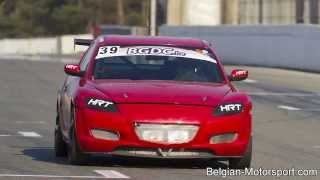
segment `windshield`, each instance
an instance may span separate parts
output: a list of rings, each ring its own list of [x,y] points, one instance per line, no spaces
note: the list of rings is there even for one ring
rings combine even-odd
[[[223,78],[220,70],[217,64],[212,62],[203,60],[190,58],[171,56],[138,55],[132,56],[117,56],[107,57],[96,59],[94,69],[94,75],[95,79],[120,79],[143,80],[161,80],[184,81],[206,82],[210,82],[217,83],[223,82]]]

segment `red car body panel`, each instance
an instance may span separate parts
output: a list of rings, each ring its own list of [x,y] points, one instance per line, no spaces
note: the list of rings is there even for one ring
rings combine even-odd
[[[227,94],[231,90],[229,86],[225,84],[201,83],[191,83],[175,82],[153,81],[141,81],[137,82],[133,81],[125,81],[103,80],[95,80],[94,87],[101,92],[107,97],[112,97],[112,100],[118,103],[167,103],[184,104],[205,105],[209,105],[213,106],[218,104],[220,99]],[[215,93],[213,95],[212,91],[213,87],[215,89]],[[127,94],[124,98],[123,94]]]
[[[83,77],[73,77],[69,76],[60,90],[58,96],[57,107],[60,120],[59,125],[61,126],[65,141],[68,142],[70,128],[75,128],[79,144],[83,152],[100,153],[111,153],[115,150],[121,147],[158,148],[168,149],[172,148],[181,149],[201,149],[208,150],[217,157],[237,157],[242,156],[245,152],[251,136],[251,102],[247,95],[237,91],[229,81],[225,73],[219,60],[214,53],[214,50],[206,43],[200,40],[162,37],[104,36],[97,38],[93,45],[95,49],[92,55],[86,72]],[[92,75],[93,66],[98,49],[100,45],[115,45],[126,46],[149,45],[170,46],[199,49],[206,49],[216,59],[225,79],[224,83],[192,83],[168,81],[150,81],[118,80],[95,80]],[[156,143],[140,140],[135,131],[135,127],[136,123],[175,124],[191,124],[199,127],[195,137],[190,142],[179,144],[172,144]],[[111,100],[116,103],[119,112],[104,112],[86,108],[84,101],[86,97],[92,97]],[[219,104],[227,102],[242,102],[244,107],[243,112],[237,114],[217,116],[212,113]],[[103,140],[94,138],[90,131],[92,129],[100,129],[113,131],[118,133],[120,137],[119,141]],[[211,136],[226,133],[238,133],[236,140],[230,143],[214,144],[208,143]],[[75,114],[75,122],[70,121],[68,118],[73,111]]]

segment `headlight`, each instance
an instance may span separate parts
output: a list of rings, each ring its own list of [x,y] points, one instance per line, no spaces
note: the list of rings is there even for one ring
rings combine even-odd
[[[214,115],[227,115],[239,113],[243,111],[243,107],[242,103],[224,103],[226,104],[222,104],[217,107],[214,111]]]
[[[91,98],[87,98],[86,100],[86,104],[88,108],[102,111],[116,112],[118,111],[116,105],[111,101],[101,99]]]

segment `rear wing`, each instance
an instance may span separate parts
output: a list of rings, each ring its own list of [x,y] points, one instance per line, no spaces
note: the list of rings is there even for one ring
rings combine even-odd
[[[85,46],[90,46],[93,41],[93,39],[74,39],[74,50],[76,45]]]

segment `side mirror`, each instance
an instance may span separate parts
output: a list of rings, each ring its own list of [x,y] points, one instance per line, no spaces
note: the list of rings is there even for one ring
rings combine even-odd
[[[248,76],[248,72],[247,70],[235,69],[234,71],[233,69],[230,76],[228,76],[228,79],[231,81],[240,81],[245,80]]]
[[[65,73],[69,75],[74,76],[82,77],[84,73],[80,70],[80,66],[77,64],[66,64],[64,67],[64,69]]]

